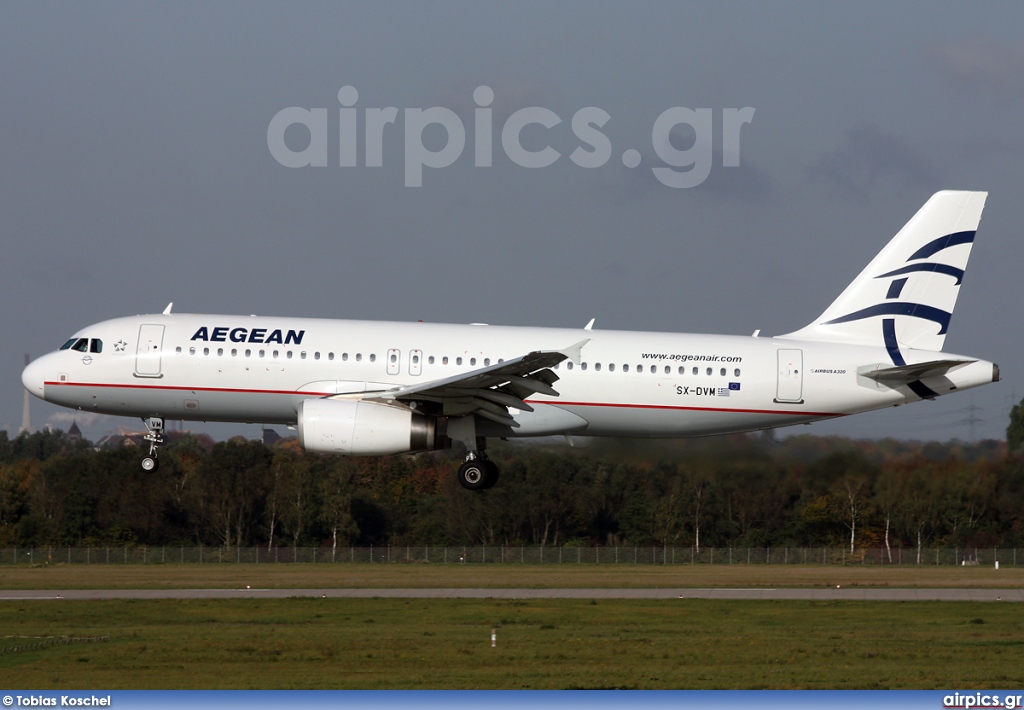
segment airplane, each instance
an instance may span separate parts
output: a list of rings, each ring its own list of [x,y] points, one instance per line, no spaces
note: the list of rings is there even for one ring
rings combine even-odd
[[[1000,380],[997,364],[941,351],[987,196],[986,192],[946,191],[935,193],[817,320],[796,331],[772,337],[597,330],[592,319],[583,329],[390,322],[172,313],[172,302],[161,314],[116,318],[80,329],[57,350],[30,363],[22,373],[24,388],[45,401],[83,411],[143,418],[150,447],[140,466],[155,471],[166,419],[275,424],[297,427],[299,441],[306,451],[342,455],[387,455],[444,449],[459,441],[467,450],[457,478],[467,490],[490,489],[498,480],[498,469],[486,454],[486,439],[547,436],[686,437],[742,432],[799,424],[912,403]]]

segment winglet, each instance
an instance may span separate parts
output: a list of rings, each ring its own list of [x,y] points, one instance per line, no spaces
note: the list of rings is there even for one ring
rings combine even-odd
[[[173,302],[170,302],[163,312],[164,315],[170,315],[172,310],[173,304]]]
[[[581,352],[583,347],[589,343],[590,339],[588,338],[560,351],[560,353],[564,355],[575,364],[579,364],[581,360],[582,356]]]

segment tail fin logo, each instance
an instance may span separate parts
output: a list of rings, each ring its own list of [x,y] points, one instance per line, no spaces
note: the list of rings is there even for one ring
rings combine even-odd
[[[899,315],[923,319],[934,322],[940,326],[939,335],[946,335],[952,313],[929,305],[898,300],[909,278],[894,278],[889,287],[886,297],[886,301],[825,322],[823,325],[841,324],[882,315]],[[919,262],[947,249],[962,244],[969,244],[973,242],[976,230],[952,233],[936,239],[917,250],[907,260],[907,265],[875,277],[876,279],[896,277],[919,272],[931,272],[949,276],[955,279],[955,286],[959,286],[962,282],[964,270],[950,265],[932,261]],[[894,322],[893,318],[884,322]]]
[[[944,190],[934,194],[826,309],[819,317],[800,330],[778,337],[885,347],[892,353],[898,329],[900,347],[938,352],[942,349],[987,198],[986,192]],[[880,332],[878,322],[887,323]]]
[[[955,279],[954,287],[960,287],[964,274],[963,269],[935,261],[923,261],[950,247],[973,242],[976,231],[963,231],[946,235],[927,244],[916,251],[907,259],[907,265],[876,276],[876,279],[891,278],[885,302],[827,321],[826,325],[844,323],[880,315],[891,316],[901,315],[935,322],[940,326],[939,335],[945,335],[952,313],[929,305],[898,300],[912,273],[933,273],[947,276]],[[896,330],[896,318],[889,317],[882,320],[882,337],[885,348],[894,365],[900,367],[907,364],[900,350]],[[910,389],[921,398],[931,398],[938,395],[919,380],[908,383]]]

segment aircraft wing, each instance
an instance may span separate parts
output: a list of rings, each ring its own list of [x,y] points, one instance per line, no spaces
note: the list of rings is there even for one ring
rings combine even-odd
[[[922,363],[887,368],[858,373],[864,376],[888,384],[904,384],[924,379],[942,376],[953,370],[976,362],[976,360],[936,360]]]
[[[364,399],[370,401],[434,402],[441,405],[443,416],[461,416],[474,414],[511,427],[519,426],[508,412],[509,407],[526,411],[534,411],[524,400],[537,393],[555,397],[559,394],[552,386],[559,378],[550,368],[567,359],[578,362],[587,339],[561,351],[536,351],[486,367],[445,378],[401,387],[367,395]]]

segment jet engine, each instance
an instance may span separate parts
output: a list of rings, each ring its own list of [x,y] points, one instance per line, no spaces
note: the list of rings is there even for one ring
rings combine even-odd
[[[432,450],[436,448],[445,448],[446,437],[436,435],[436,419],[403,407],[349,399],[307,399],[300,403],[298,410],[298,426],[299,440],[303,448],[308,452],[348,455],[384,455]]]

